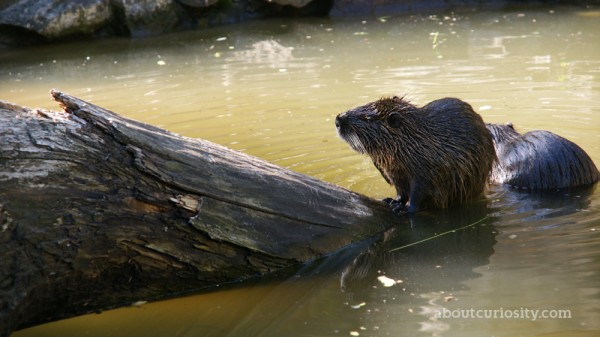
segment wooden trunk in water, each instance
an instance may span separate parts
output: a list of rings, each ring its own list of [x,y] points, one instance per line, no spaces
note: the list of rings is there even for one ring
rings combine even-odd
[[[27,108],[0,101],[0,295],[0,335],[6,336],[15,330],[54,320],[125,305],[138,301],[170,297],[229,282],[239,281],[312,260],[373,235],[402,221],[383,203],[206,141],[183,137],[155,127],[131,120],[58,91],[51,94],[65,111],[58,112]]]

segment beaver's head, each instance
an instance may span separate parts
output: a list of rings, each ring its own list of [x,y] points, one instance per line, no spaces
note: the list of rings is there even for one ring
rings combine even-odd
[[[486,123],[486,128],[490,133],[495,146],[503,145],[516,138],[520,136],[520,135],[514,128],[513,124],[509,122],[505,124],[498,124]]]
[[[335,122],[338,134],[345,141],[356,151],[374,157],[382,154],[382,151],[388,154],[392,153],[396,153],[396,146],[402,146],[401,142],[398,142],[399,136],[407,137],[403,131],[406,126],[411,123],[413,119],[411,116],[419,109],[403,98],[395,96],[390,98],[384,98],[355,108],[342,113],[337,116]]]

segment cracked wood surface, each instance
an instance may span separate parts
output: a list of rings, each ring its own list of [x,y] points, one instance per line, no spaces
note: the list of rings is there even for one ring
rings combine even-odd
[[[383,203],[204,140],[183,137],[153,126],[131,120],[59,91],[51,91],[52,96],[64,111],[32,109],[0,100],[0,242],[4,248],[0,251],[0,335],[8,336],[13,330],[59,319],[129,304],[136,301],[171,297],[224,283],[243,280],[316,259],[352,243],[368,238],[402,221]]]

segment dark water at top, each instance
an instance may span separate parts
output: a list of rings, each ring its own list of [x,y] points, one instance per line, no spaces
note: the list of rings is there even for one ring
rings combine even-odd
[[[175,34],[152,39],[95,41],[0,52],[0,98],[24,105],[56,109],[47,92],[54,87],[127,116],[188,136],[207,139],[379,199],[393,193],[369,160],[351,151],[335,134],[334,117],[340,112],[386,95],[405,94],[418,105],[449,95],[468,100],[487,122],[513,122],[520,131],[547,129],[575,141],[600,164],[600,13],[559,8],[532,11],[337,20],[322,19],[257,22],[204,31]],[[320,261],[266,279],[213,292],[65,320],[21,331],[13,336],[515,336],[600,336],[600,189],[535,196],[493,188],[478,202],[458,209],[420,213],[380,237],[346,249]],[[430,239],[402,249],[408,242]]]

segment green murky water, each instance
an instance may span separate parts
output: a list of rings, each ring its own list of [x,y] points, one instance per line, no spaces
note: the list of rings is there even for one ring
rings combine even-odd
[[[135,119],[154,124],[186,136],[204,138],[284,166],[380,199],[393,193],[370,162],[336,137],[333,119],[339,112],[386,95],[405,94],[419,105],[447,95],[468,100],[487,122],[512,122],[522,131],[546,128],[578,143],[600,165],[600,13],[560,9],[529,11],[339,20],[323,19],[256,22],[197,32],[189,32],[148,39],[131,40],[119,39],[0,51],[0,98],[24,105],[56,109],[47,92],[54,87]],[[600,334],[600,194],[598,188],[578,193],[539,197],[492,189],[480,203],[451,211],[416,214],[411,231],[395,229],[376,240],[352,247],[323,260],[268,279],[203,294],[65,320],[17,332],[14,337],[45,336],[480,336],[596,336]],[[485,217],[483,224],[407,248],[389,252],[405,243],[408,234],[413,240],[467,225]],[[387,287],[377,277],[381,276],[403,281]]]

